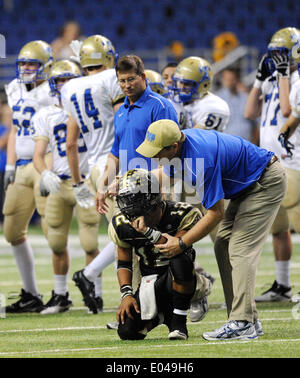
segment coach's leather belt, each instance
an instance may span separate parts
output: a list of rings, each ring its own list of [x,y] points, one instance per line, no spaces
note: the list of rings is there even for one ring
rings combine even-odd
[[[267,167],[271,166],[272,164],[279,160],[277,156],[275,155],[273,155],[266,166]]]

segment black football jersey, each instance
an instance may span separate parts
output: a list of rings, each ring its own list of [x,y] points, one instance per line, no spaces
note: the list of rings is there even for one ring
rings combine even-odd
[[[117,235],[120,240],[128,244],[133,248],[133,252],[137,254],[140,258],[140,267],[142,275],[159,274],[163,273],[169,264],[169,260],[141,233],[137,232],[130,224],[130,222],[123,214],[116,214],[112,220],[112,224]],[[164,201],[164,211],[160,222],[156,229],[163,233],[167,233],[170,235],[175,236],[180,229],[189,229],[200,220],[200,215],[191,204],[180,202]],[[184,228],[184,220],[193,209],[193,213],[192,220],[189,219],[189,228]]]

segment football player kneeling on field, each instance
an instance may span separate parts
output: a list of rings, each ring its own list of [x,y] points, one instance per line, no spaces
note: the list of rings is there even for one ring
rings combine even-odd
[[[188,336],[186,321],[189,308],[199,283],[194,270],[195,250],[181,243],[181,252],[174,255],[161,253],[154,245],[164,243],[167,239],[163,236],[164,232],[179,238],[199,221],[201,214],[199,210],[188,204],[181,202],[163,201],[161,195],[158,181],[152,173],[142,169],[131,169],[120,180],[118,194],[116,198],[120,212],[114,216],[109,226],[109,235],[117,246],[118,252],[118,267],[117,272],[121,295],[121,303],[117,312],[118,328],[118,334],[122,340],[135,340],[144,339],[147,333],[160,324],[166,324],[169,330],[169,340],[186,340]],[[138,255],[142,278],[140,286],[134,294],[132,287],[132,256],[134,252]],[[207,277],[201,276],[202,297],[209,293],[211,285]]]

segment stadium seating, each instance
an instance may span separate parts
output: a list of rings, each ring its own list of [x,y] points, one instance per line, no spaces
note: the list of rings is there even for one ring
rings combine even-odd
[[[300,25],[300,2],[289,0],[280,3],[280,8],[276,6],[274,1],[266,0],[241,1],[233,0],[215,0],[211,2],[200,0],[176,0],[176,2],[169,0],[154,1],[142,0],[120,0],[113,2],[109,0],[94,0],[90,2],[79,0],[45,0],[41,2],[25,0],[13,0],[14,6],[12,11],[5,10],[3,0],[0,3],[0,18],[1,32],[7,39],[7,55],[15,55],[23,44],[34,39],[42,39],[50,42],[55,39],[62,24],[69,19],[77,20],[82,26],[83,34],[87,36],[92,34],[101,33],[108,36],[114,43],[118,51],[130,51],[138,49],[156,49],[165,47],[173,40],[181,40],[185,46],[192,48],[201,47],[210,47],[213,37],[223,31],[234,31],[242,44],[257,47],[262,53],[271,35],[280,27]]]

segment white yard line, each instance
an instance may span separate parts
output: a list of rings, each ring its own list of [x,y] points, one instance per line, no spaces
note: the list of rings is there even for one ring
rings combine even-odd
[[[41,332],[50,332],[69,331],[80,330],[78,331],[85,330],[95,330],[106,329],[106,326],[102,325],[100,326],[95,326],[75,327],[71,327],[51,328],[47,328],[25,329],[2,330],[1,329],[0,334],[9,333],[20,333]],[[288,321],[295,320],[295,319],[291,317],[288,317],[284,318],[267,318],[265,319],[261,318],[262,323],[263,322],[276,321]],[[221,323],[222,324],[227,321],[223,320],[218,320],[214,321],[211,321],[205,322],[205,325],[213,325],[217,323]],[[198,324],[200,323],[191,322],[187,322],[187,325],[192,326],[190,325],[196,326],[200,325]]]
[[[227,341],[209,342],[204,340],[200,343],[178,344],[162,344],[151,345],[151,349],[154,348],[170,348],[170,345],[173,347],[188,348],[198,346],[203,346],[205,347],[213,345],[223,345],[223,346],[231,344],[249,343],[254,342],[256,346],[257,344],[282,343],[296,343],[300,342],[300,339],[280,339],[264,340],[260,338],[255,340],[243,340]],[[120,349],[124,350],[124,345],[112,347],[85,348],[63,349],[42,350],[34,351],[10,352],[0,352],[0,355],[24,355],[33,354],[70,353],[82,352],[95,351],[116,350]],[[149,345],[131,345],[127,344],[125,349],[133,349],[138,350],[145,349],[149,349]]]

